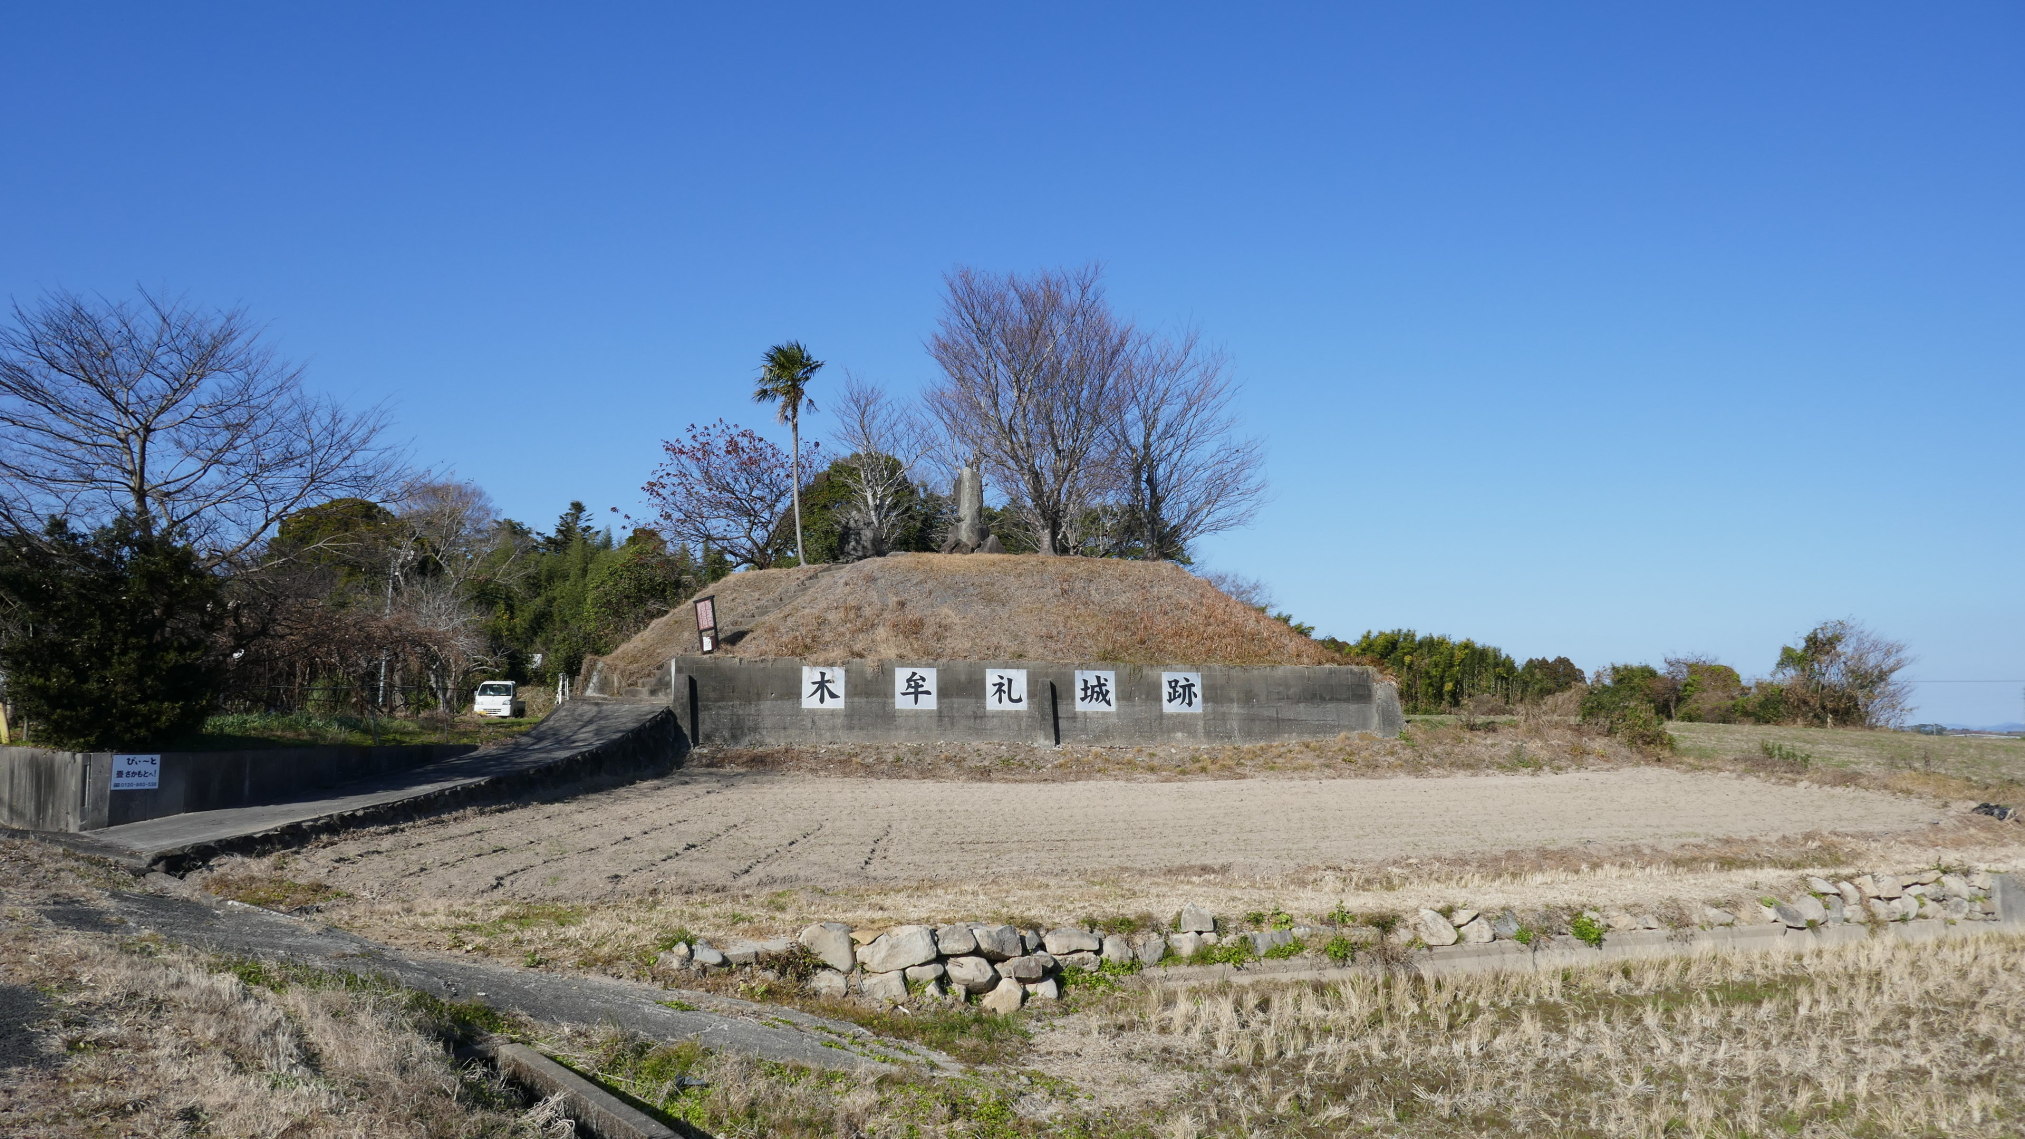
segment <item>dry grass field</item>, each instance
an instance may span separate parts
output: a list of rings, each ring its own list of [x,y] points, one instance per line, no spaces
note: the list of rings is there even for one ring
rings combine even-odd
[[[110,922],[81,932],[56,928],[45,911],[61,908],[88,928],[104,889],[134,887],[132,880],[46,846],[2,839],[0,842],[0,1134],[25,1137],[144,1136],[288,1137],[306,1139],[398,1135],[447,1139],[488,1136],[534,1138],[556,1135],[485,1076],[451,1063],[444,1041],[472,1028],[466,1017],[481,1014],[376,984],[307,975],[189,952]]]
[[[2014,934],[1919,946],[1883,941],[1815,953],[1659,960],[1551,975],[1499,974],[1432,980],[1397,973],[1335,982],[1208,989],[1080,991],[1053,1011],[1023,1015],[1025,1033],[996,1066],[957,1081],[818,1075],[584,1031],[550,1040],[546,1046],[652,1104],[722,1135],[1079,1136],[1087,1139],[1340,1136],[1820,1137],[2010,1136],[2025,1128],[2025,1086],[2015,1076],[2025,1052],[2025,972],[2017,968],[2025,936]],[[710,1084],[694,1090],[675,1087],[676,1072]]]
[[[1816,780],[1921,789],[1929,787],[2010,802],[2025,799],[2025,737],[1930,736],[1910,732],[1677,722],[1667,725],[1681,756],[1690,761],[1758,766]]]

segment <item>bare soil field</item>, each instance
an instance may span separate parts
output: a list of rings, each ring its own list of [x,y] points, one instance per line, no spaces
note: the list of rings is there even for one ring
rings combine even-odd
[[[1210,865],[1261,876],[1316,865],[1586,844],[1667,844],[1812,831],[1876,833],[1932,824],[1945,814],[1933,806],[1865,790],[1742,784],[1735,777],[1647,768],[1544,774],[1344,780],[1261,779],[1158,782],[1083,781],[996,786],[923,780],[835,779],[761,772],[688,772],[568,802],[530,806],[336,837],[295,855],[295,871],[355,895],[389,898],[581,900],[661,892],[847,888],[862,885],[1074,876]]]

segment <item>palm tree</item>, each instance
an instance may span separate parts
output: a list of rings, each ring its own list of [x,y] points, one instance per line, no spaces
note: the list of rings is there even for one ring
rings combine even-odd
[[[799,341],[790,341],[770,348],[764,353],[761,372],[754,397],[758,403],[779,402],[778,419],[790,427],[792,441],[791,462],[797,564],[807,564],[803,545],[800,497],[799,448],[799,414],[804,407],[815,411],[815,404],[806,396],[806,386],[825,363],[814,358]]]

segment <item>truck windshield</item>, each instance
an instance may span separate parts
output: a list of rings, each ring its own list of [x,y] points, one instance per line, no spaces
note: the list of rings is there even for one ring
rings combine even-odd
[[[480,686],[479,694],[483,696],[506,696],[512,694],[512,686],[507,683],[485,683]]]

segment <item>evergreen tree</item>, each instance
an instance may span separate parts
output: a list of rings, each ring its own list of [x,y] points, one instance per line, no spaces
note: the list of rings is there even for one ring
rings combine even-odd
[[[6,627],[0,630],[0,671],[5,673],[7,693],[42,742],[85,751],[159,746],[198,731],[218,696],[222,677],[216,635],[224,617],[220,581],[201,567],[194,551],[123,516],[88,535],[78,533],[54,519],[38,541],[18,533],[0,540],[0,603]]]
[[[1480,645],[1468,639],[1457,641],[1442,635],[1421,635],[1408,628],[1384,632],[1368,632],[1355,643],[1325,642],[1354,657],[1385,667],[1397,679],[1403,710],[1410,714],[1436,714],[1460,707],[1472,696],[1487,695],[1506,702],[1517,698],[1518,668],[1512,657],[1494,646]]]

